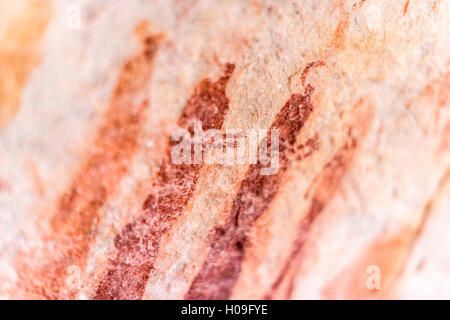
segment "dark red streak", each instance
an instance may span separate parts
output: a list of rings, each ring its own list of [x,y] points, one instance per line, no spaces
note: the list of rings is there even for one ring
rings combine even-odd
[[[309,208],[305,217],[300,224],[298,235],[291,252],[279,275],[273,284],[270,291],[265,295],[264,299],[271,299],[276,291],[282,283],[294,262],[300,254],[304,245],[308,233],[313,223],[326,206],[336,192],[345,173],[353,157],[354,151],[356,147],[356,139],[350,138],[348,142],[343,146],[325,166],[319,174],[313,183],[315,185]],[[293,287],[292,282],[288,289],[286,300],[290,297]]]
[[[370,100],[361,98],[356,104],[352,111],[353,118],[352,124],[348,127],[347,138],[344,143],[331,159],[318,174],[305,195],[305,199],[311,199],[310,205],[306,213],[299,226],[298,235],[291,252],[280,272],[278,277],[264,297],[264,299],[272,299],[276,294],[279,299],[281,292],[285,300],[291,298],[295,282],[295,275],[299,269],[300,259],[304,251],[304,247],[313,224],[339,191],[343,179],[346,173],[350,168],[365,137],[369,131],[373,118],[373,107]],[[280,290],[282,284],[285,291]]]
[[[273,175],[261,175],[260,170],[264,167],[260,162],[250,166],[233,203],[232,211],[226,224],[215,228],[212,236],[210,250],[206,259],[184,299],[228,299],[237,280],[241,267],[248,232],[255,222],[268,207],[274,198],[280,186],[281,181],[284,174],[291,164],[295,150],[294,146],[298,135],[313,110],[311,99],[313,88],[307,84],[305,95],[293,94],[278,114],[271,128],[279,129],[279,159],[280,167],[277,173]],[[271,143],[269,133],[267,144],[269,150]]]
[[[169,141],[167,156],[163,160],[155,182],[153,191],[147,198],[143,206],[144,213],[134,222],[127,225],[115,239],[115,246],[117,250],[117,255],[111,263],[111,267],[101,281],[96,292],[95,299],[138,299],[142,298],[150,272],[153,266],[159,250],[161,238],[170,228],[183,211],[194,191],[196,186],[201,165],[187,164],[175,165],[170,160],[171,147],[172,143]],[[179,126],[192,132],[194,120],[202,121],[203,130],[212,129],[221,129],[224,119],[229,107],[229,101],[225,93],[226,86],[234,70],[234,64],[226,64],[224,75],[215,82],[212,82],[208,79],[201,81],[188,101],[178,121]]]
[[[101,218],[101,209],[127,173],[134,155],[139,147],[139,135],[145,121],[149,104],[148,84],[152,74],[153,62],[158,50],[163,35],[154,35],[144,29],[137,33],[141,44],[139,52],[128,59],[120,71],[117,83],[112,95],[109,106],[105,111],[102,121],[93,140],[88,146],[87,151],[69,186],[68,190],[61,195],[57,201],[56,211],[51,221],[51,233],[44,238],[47,244],[42,254],[44,258],[39,258],[40,267],[34,266],[25,271],[19,273],[23,283],[29,283],[24,279],[30,278],[28,292],[35,292],[39,296],[48,299],[76,298],[77,288],[67,290],[66,281],[68,274],[69,267],[76,266],[83,270],[86,264],[90,247],[95,238],[98,222]],[[145,26],[145,21],[139,25]]]

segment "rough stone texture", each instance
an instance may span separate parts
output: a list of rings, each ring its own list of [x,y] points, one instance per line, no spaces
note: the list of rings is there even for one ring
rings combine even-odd
[[[450,4],[448,0],[299,0],[295,1],[255,0],[78,0],[2,0],[0,7],[0,290],[1,298],[58,299],[147,299],[216,298],[245,299],[438,298],[450,298],[450,232],[450,53]],[[179,127],[190,128],[194,120],[202,120],[208,127],[224,130],[280,128],[280,171],[269,178],[258,175],[260,166],[206,164],[177,167],[170,162],[170,132]],[[80,29],[69,28],[71,4],[79,7],[81,15]],[[372,270],[380,270],[380,289],[373,288]]]

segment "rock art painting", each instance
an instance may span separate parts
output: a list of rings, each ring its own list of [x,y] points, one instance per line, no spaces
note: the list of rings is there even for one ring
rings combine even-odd
[[[444,0],[321,0],[229,0],[108,1],[4,0],[0,2],[0,299],[104,300],[353,299],[450,299],[449,243],[450,209],[450,3]],[[188,313],[198,312],[190,304]]]

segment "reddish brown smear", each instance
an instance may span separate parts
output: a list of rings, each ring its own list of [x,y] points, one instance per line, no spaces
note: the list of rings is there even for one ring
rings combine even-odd
[[[353,9],[355,9],[359,8],[363,5],[366,0],[361,0],[353,4]]]
[[[302,85],[305,86],[306,84],[306,78],[310,70],[310,69],[321,66],[325,66],[325,62],[321,61],[316,61],[309,63],[305,68],[302,73],[301,79],[302,81]]]
[[[312,199],[304,219],[301,221],[297,238],[290,254],[278,277],[273,284],[269,292],[265,295],[265,299],[271,299],[288,276],[289,271],[295,268],[294,263],[302,253],[302,250],[310,229],[312,225],[318,216],[324,209],[339,189],[343,178],[345,174],[351,165],[358,149],[360,142],[366,135],[370,126],[373,116],[372,105],[369,100],[364,99],[360,99],[353,110],[354,117],[353,122],[348,131],[348,136],[347,140],[344,144],[324,167],[318,175],[313,181],[311,191],[308,191],[305,196]],[[285,299],[291,298],[294,282],[292,278],[287,289]]]
[[[345,172],[352,158],[353,151],[356,147],[356,140],[352,137],[348,143],[344,145],[326,165],[316,180],[317,185],[311,199],[311,203],[304,219],[300,225],[299,236],[294,245],[290,255],[282,269],[279,276],[274,283],[270,292],[265,297],[265,299],[271,299],[274,291],[276,291],[284,279],[293,262],[300,253],[305,240],[305,236],[308,232],[312,224],[316,218],[324,208],[329,200],[331,199],[336,191]],[[291,287],[288,291],[292,291],[292,285]],[[288,296],[290,296],[290,292],[288,292]]]
[[[153,60],[157,50],[160,37],[146,34],[142,39],[142,51],[127,62],[122,69],[108,109],[104,116],[104,122],[100,127],[84,163],[75,176],[68,192],[61,196],[58,203],[57,212],[51,221],[54,232],[47,240],[56,244],[58,260],[53,259],[39,271],[35,278],[41,282],[45,279],[45,284],[39,288],[35,288],[40,294],[48,298],[72,298],[74,293],[62,294],[61,289],[64,285],[68,267],[74,265],[82,268],[85,264],[90,243],[94,239],[99,210],[116,187],[128,170],[129,162],[137,147],[138,136],[145,118],[145,111],[148,105],[146,89],[151,76]]]
[[[96,293],[95,299],[140,299],[143,295],[150,271],[153,265],[158,252],[162,235],[167,232],[176,219],[183,211],[194,191],[198,179],[198,175],[201,165],[176,165],[168,160],[172,149],[168,147],[168,158],[164,159],[156,179],[154,192],[148,196],[143,206],[144,214],[136,221],[127,225],[115,239],[115,245],[118,251],[117,255],[112,262],[109,270],[100,283]],[[213,83],[208,79],[202,81],[197,87],[185,107],[178,121],[180,127],[192,130],[194,120],[202,121],[203,129],[221,129],[224,119],[229,107],[229,102],[225,91],[227,83],[234,69],[234,65],[227,64],[223,76]]]
[[[313,137],[309,138],[305,143],[301,145],[297,148],[298,154],[294,160],[298,161],[302,160],[310,156],[316,151],[319,149],[320,141],[318,134],[316,133]]]
[[[185,298],[190,299],[228,299],[239,275],[248,231],[261,214],[267,209],[277,192],[284,173],[290,165],[292,159],[291,155],[294,151],[293,147],[299,132],[307,120],[313,109],[311,102],[312,87],[307,85],[305,95],[293,94],[277,116],[271,127],[279,130],[279,155],[280,167],[276,175],[261,175],[260,170],[264,167],[260,162],[250,166],[234,201],[233,208],[227,223],[215,229],[211,241],[211,247],[207,257],[200,271],[194,280]],[[267,144],[269,150],[271,144],[270,135]]]
[[[132,101],[142,94],[141,90],[145,89],[149,80],[153,57],[156,51],[156,38],[149,37],[146,41],[144,51],[126,63],[124,67],[113,95],[111,105],[105,116],[105,124],[99,129],[99,133],[94,143],[93,150],[79,174],[74,180],[69,192],[60,199],[58,212],[52,221],[54,229],[57,231],[66,226],[75,233],[88,234],[98,208],[105,201],[107,196],[120,179],[126,172],[128,168],[128,161],[136,148],[137,138],[144,119],[144,112],[148,105],[148,100]],[[78,224],[76,229],[73,223]]]
[[[410,0],[407,0],[404,6],[403,13],[403,15],[406,15],[407,11],[409,6]]]

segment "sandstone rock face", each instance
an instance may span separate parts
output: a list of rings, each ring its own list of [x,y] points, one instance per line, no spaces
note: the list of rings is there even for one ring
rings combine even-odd
[[[0,290],[1,298],[57,299],[295,299],[450,298],[450,233],[446,230],[450,224],[450,5],[448,0],[298,0],[286,1],[264,0],[136,0],[98,1],[3,0],[0,5]],[[203,130],[215,130],[221,135],[230,130],[276,130],[279,138],[259,139],[255,146],[277,146],[278,168],[270,174],[262,174],[267,165],[260,161],[227,163],[206,160],[208,153],[197,163],[173,163],[175,130],[193,134],[199,121]]]

